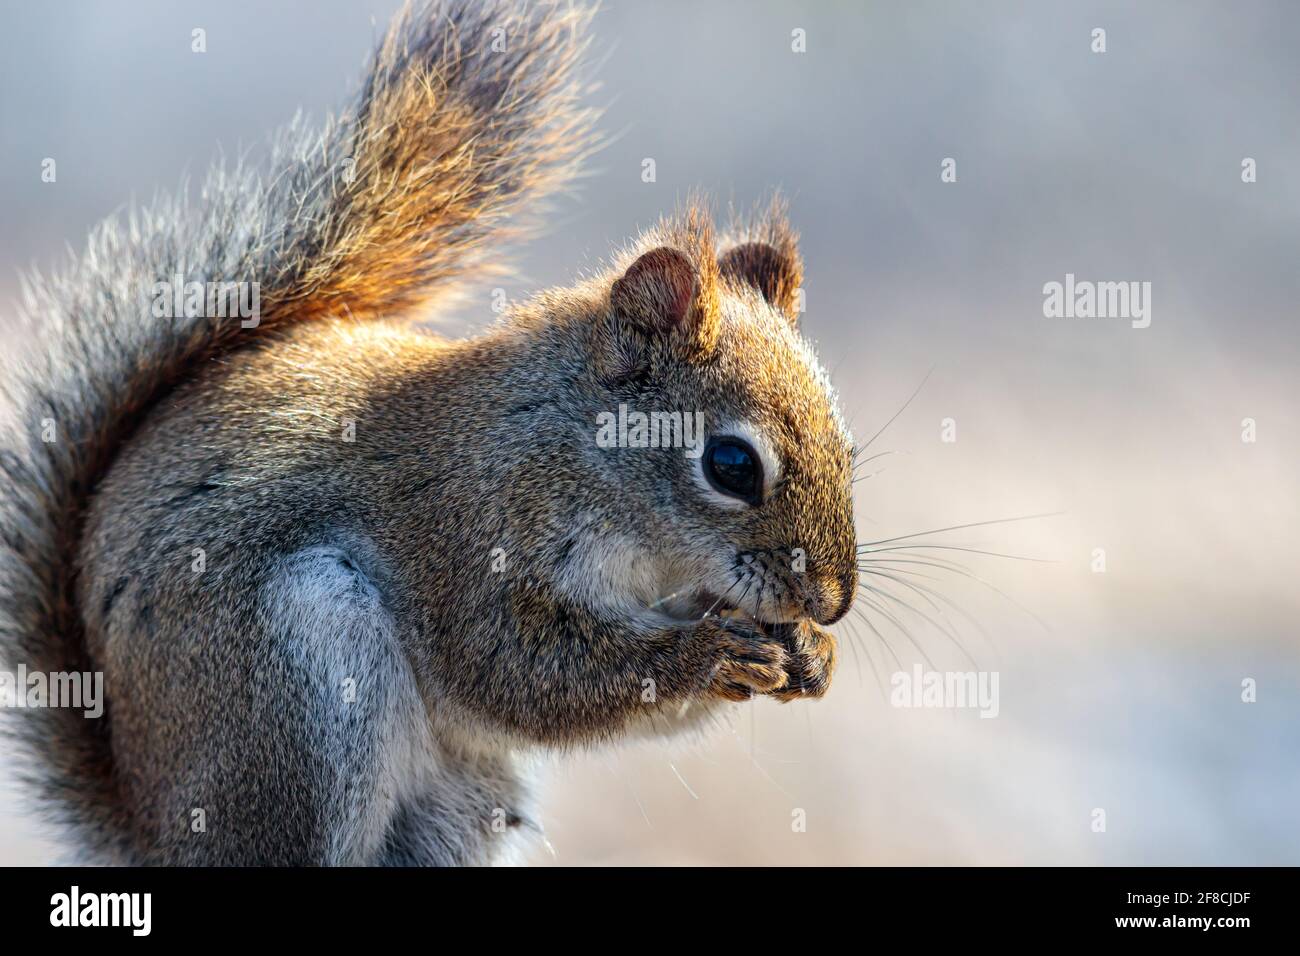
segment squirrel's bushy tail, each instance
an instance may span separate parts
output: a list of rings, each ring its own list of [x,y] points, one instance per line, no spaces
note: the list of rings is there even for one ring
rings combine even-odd
[[[195,366],[280,327],[329,315],[392,316],[411,311],[455,278],[483,262],[483,252],[518,236],[537,211],[532,202],[567,181],[591,145],[591,113],[583,107],[578,68],[590,11],[561,3],[522,4],[480,0],[439,0],[407,4],[382,42],[355,108],[312,132],[298,121],[280,137],[264,171],[241,165],[212,172],[197,198],[165,199],[96,228],[85,253],[52,276],[28,279],[18,334],[35,345],[4,377],[9,420],[0,439],[0,666],[44,673],[93,671],[75,601],[76,558],[85,505],[118,449],[150,407]],[[125,815],[113,776],[111,698],[104,718],[87,720],[80,709],[14,709],[6,722],[27,753],[20,770],[33,777],[41,803],[63,822],[77,827],[91,852],[127,859]],[[211,305],[172,316],[158,283],[246,283],[256,289],[257,321],[211,317]]]

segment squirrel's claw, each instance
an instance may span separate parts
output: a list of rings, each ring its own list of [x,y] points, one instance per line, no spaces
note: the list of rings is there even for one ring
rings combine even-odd
[[[835,664],[836,641],[830,632],[810,620],[804,620],[783,627],[789,651],[786,686],[771,694],[780,701],[785,702],[808,698],[822,698],[829,688]]]
[[[758,694],[767,694],[782,702],[823,697],[829,688],[835,664],[836,641],[829,631],[810,620],[802,620],[794,623],[764,626],[723,618],[711,618],[706,624],[716,631],[718,662],[712,672],[710,692],[726,700],[745,701]]]
[[[736,622],[725,618],[710,618],[707,625],[716,631],[716,652],[719,660],[712,672],[709,690],[714,695],[733,701],[745,701],[757,694],[771,694],[786,686],[789,657],[785,647],[778,641],[772,640],[764,630],[752,624]]]

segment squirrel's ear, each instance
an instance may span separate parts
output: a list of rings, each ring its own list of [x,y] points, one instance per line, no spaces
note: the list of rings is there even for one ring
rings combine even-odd
[[[785,315],[793,326],[798,324],[798,294],[802,279],[802,264],[797,254],[790,250],[783,251],[768,243],[754,241],[738,245],[727,251],[719,261],[719,268],[724,277],[756,288],[770,305]]]
[[[611,313],[615,321],[628,324],[650,338],[664,340],[689,359],[709,353],[716,343],[719,331],[718,309],[715,285],[710,276],[703,276],[684,252],[668,247],[659,247],[641,255],[613,285],[610,294]]]

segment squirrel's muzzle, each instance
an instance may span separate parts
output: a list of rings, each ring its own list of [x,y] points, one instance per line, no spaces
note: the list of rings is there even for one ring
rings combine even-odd
[[[824,578],[812,585],[805,601],[806,614],[819,624],[825,626],[835,623],[847,614],[852,604],[857,584],[856,573],[849,573],[839,577]]]

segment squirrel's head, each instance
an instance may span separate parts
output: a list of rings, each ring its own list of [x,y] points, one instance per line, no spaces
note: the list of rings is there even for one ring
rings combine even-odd
[[[770,623],[809,618],[829,624],[846,614],[856,589],[855,537],[851,497],[853,444],[827,375],[797,327],[802,304],[802,267],[794,235],[777,205],[720,243],[715,243],[708,217],[697,209],[661,224],[641,238],[593,288],[600,308],[585,324],[585,401],[595,439],[582,457],[590,466],[591,494],[602,495],[619,515],[601,559],[617,566],[631,602],[683,620],[726,611]],[[614,584],[605,566],[604,583]]]

